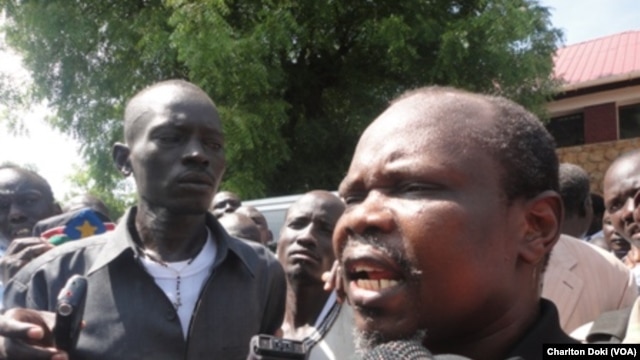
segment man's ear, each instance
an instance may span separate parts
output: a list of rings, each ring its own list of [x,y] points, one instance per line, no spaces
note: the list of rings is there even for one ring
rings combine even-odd
[[[126,177],[130,175],[132,171],[130,160],[129,161],[130,150],[128,146],[119,142],[114,144],[112,152],[112,157],[115,164],[118,170]]]
[[[541,262],[554,246],[560,236],[561,226],[564,211],[561,198],[557,192],[553,191],[545,191],[534,198],[527,201],[526,208],[526,230],[524,237],[520,243],[520,255],[527,263],[534,264]]]

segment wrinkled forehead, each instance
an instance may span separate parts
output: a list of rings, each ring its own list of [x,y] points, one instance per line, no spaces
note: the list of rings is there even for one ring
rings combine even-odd
[[[392,154],[399,150],[410,152],[423,151],[426,147],[433,148],[444,146],[448,148],[468,148],[473,134],[486,130],[491,126],[495,126],[494,113],[490,105],[480,99],[458,94],[446,94],[420,94],[398,101],[391,106],[376,119],[364,132],[357,146],[354,161],[361,157],[365,158],[382,152]]]

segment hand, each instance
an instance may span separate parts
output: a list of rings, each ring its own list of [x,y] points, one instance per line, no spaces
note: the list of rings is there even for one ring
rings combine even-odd
[[[0,274],[2,282],[5,284],[24,266],[31,261],[54,247],[45,240],[37,237],[30,237],[26,238],[21,238],[13,240],[7,249],[4,256],[0,257]]]
[[[43,312],[30,309],[16,308],[7,311],[4,315],[0,315],[0,357],[3,359],[28,359],[67,360],[68,356],[65,352],[57,350],[54,346],[53,334],[51,330],[55,321],[55,314],[50,312]]]
[[[337,302],[342,303],[346,298],[346,293],[344,289],[344,284],[342,274],[342,269],[337,260],[335,260],[330,271],[322,274],[322,279],[325,283],[324,286],[324,290],[329,291],[335,290],[337,295]]]

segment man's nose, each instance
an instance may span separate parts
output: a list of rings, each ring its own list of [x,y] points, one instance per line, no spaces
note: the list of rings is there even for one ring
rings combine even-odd
[[[313,224],[308,224],[305,228],[301,229],[301,230],[296,239],[296,241],[305,247],[313,249],[317,247],[317,239],[314,233]]]
[[[15,204],[11,204],[9,214],[8,216],[9,222],[14,224],[19,223],[26,221],[26,217],[21,207]]]
[[[194,163],[200,164],[206,166],[209,164],[209,159],[201,142],[197,139],[191,139],[187,144],[184,153],[183,158],[183,162]]]
[[[357,234],[372,233],[380,232],[384,233],[388,233],[394,230],[395,224],[392,211],[385,205],[384,194],[377,192],[370,192],[361,204],[352,205],[354,206],[343,215],[345,222],[344,224],[350,232]]]

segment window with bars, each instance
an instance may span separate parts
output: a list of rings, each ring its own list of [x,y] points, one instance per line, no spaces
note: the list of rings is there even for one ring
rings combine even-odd
[[[618,116],[619,122],[619,139],[626,139],[640,137],[640,104],[635,104],[633,105],[619,107],[619,112]]]
[[[582,112],[553,118],[547,123],[547,129],[555,139],[557,147],[566,147],[580,145],[584,144],[584,116]]]

